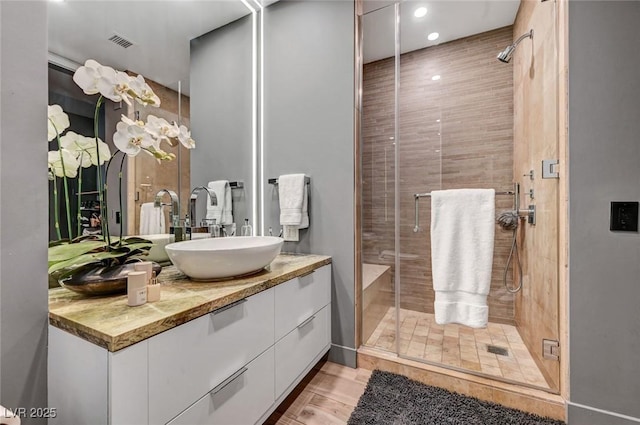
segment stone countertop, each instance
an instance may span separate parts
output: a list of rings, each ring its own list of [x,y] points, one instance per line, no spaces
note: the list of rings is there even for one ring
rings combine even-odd
[[[269,269],[247,277],[217,282],[196,282],[189,279],[173,266],[164,267],[157,279],[162,286],[160,301],[133,307],[127,306],[127,295],[99,297],[87,297],[63,288],[49,289],[49,320],[50,324],[113,352],[124,348],[210,312],[331,263],[331,257],[318,255],[280,254],[271,264]]]

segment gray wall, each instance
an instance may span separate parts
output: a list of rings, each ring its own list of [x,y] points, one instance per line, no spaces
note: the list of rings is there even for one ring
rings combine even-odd
[[[640,20],[640,2],[612,1],[571,1],[569,12],[569,75],[570,239],[570,391],[569,424],[605,425],[633,423],[630,417],[640,420],[640,267],[640,233],[609,232],[610,201],[640,201],[640,58],[638,24]],[[628,417],[612,417],[616,414]]]
[[[252,113],[252,40],[253,33],[251,16],[247,16],[193,40],[191,44],[191,107],[191,123],[192,135],[197,144],[191,155],[191,187],[206,185],[210,181],[223,179],[233,181],[244,180],[245,190],[232,190],[234,206],[234,219],[238,226],[238,232],[245,218],[253,220],[251,195],[255,189],[252,183],[252,138],[253,134]],[[204,216],[204,203],[200,201],[198,218]]]
[[[47,407],[46,378],[47,296],[47,250],[48,230],[46,129],[47,103],[46,2],[0,1],[0,8],[0,212],[0,403],[7,407]],[[22,423],[46,423],[45,421],[27,420]]]
[[[326,254],[333,256],[332,337],[334,346],[331,354],[333,360],[355,367],[354,264],[354,209],[353,198],[354,176],[353,138],[354,130],[354,3],[349,1],[281,1],[267,7],[264,19],[264,109],[264,171],[265,185],[267,179],[290,173],[304,173],[311,177],[309,207],[310,229],[300,231],[300,242],[287,242],[282,250],[292,252]],[[264,202],[265,228],[273,227],[275,233],[280,229],[277,191],[274,186],[266,185]]]

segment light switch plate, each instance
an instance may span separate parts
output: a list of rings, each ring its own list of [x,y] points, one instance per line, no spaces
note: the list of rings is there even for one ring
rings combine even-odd
[[[611,202],[610,227],[610,231],[621,231],[638,232],[638,218],[639,202]]]

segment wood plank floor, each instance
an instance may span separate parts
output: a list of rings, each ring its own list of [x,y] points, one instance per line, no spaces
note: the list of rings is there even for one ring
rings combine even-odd
[[[359,399],[363,393],[372,371],[360,368],[355,369],[325,361],[319,363],[303,380],[267,420],[265,425],[335,425],[346,424]]]

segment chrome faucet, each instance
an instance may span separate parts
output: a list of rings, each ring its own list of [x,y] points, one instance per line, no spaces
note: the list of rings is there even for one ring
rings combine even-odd
[[[180,213],[179,198],[175,191],[166,189],[162,189],[155,195],[154,206],[158,208],[165,206],[171,206],[170,225],[169,233],[174,235],[176,243],[185,239],[185,231],[184,227],[180,225]],[[164,194],[170,195],[171,203],[169,204],[161,202]]]
[[[155,196],[154,207],[159,208],[166,206],[171,206],[171,210],[170,221],[172,227],[175,227],[179,225],[179,218],[180,212],[178,195],[174,191],[166,189],[161,189]],[[171,204],[162,203],[162,198],[164,194],[168,194],[171,199]]]
[[[204,191],[209,195],[210,199],[210,205],[213,206],[217,205],[217,199],[216,195],[214,191],[204,186],[200,186],[193,189],[190,196],[189,215],[189,220],[192,227],[186,231],[197,232],[208,232],[208,226],[197,227],[196,214],[196,202],[199,194]]]

